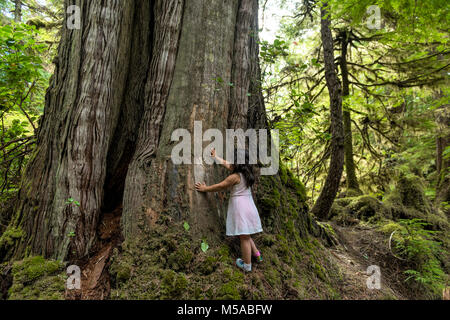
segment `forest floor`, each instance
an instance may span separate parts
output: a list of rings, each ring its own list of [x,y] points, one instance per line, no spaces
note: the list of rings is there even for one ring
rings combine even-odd
[[[333,228],[340,243],[329,250],[334,257],[334,261],[339,267],[343,275],[341,291],[341,299],[364,300],[397,299],[401,300],[406,299],[414,299],[413,293],[405,286],[401,263],[392,254],[389,249],[388,238],[376,230],[374,226],[357,225],[344,227],[331,223]],[[380,268],[381,281],[381,285],[380,289],[369,289],[367,283],[368,279],[374,272],[368,273],[368,266],[375,265]]]
[[[339,243],[327,250],[330,254],[332,260],[340,269],[342,276],[342,280],[338,289],[340,293],[340,299],[353,300],[414,299],[411,292],[404,286],[401,268],[401,262],[396,259],[389,250],[387,237],[376,231],[375,227],[363,225],[348,226],[344,227],[331,223]],[[98,231],[100,240],[97,249],[92,256],[82,262],[82,289],[66,291],[66,299],[86,300],[95,299],[108,299],[111,290],[108,271],[110,255],[114,246],[119,244],[117,234],[120,218],[118,211],[103,215],[102,229]],[[376,265],[380,267],[381,275],[381,289],[369,289],[366,282],[371,275],[366,272],[369,265]],[[265,278],[261,272],[260,277]]]

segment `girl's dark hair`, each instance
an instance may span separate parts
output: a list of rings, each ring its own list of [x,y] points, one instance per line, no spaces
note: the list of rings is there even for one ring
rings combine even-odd
[[[255,180],[255,176],[253,168],[253,166],[249,164],[249,154],[248,150],[239,150],[240,152],[244,151],[245,153],[245,163],[238,163],[238,150],[234,149],[234,162],[232,166],[233,168],[233,173],[242,173],[245,179],[247,187],[251,187],[254,184]]]

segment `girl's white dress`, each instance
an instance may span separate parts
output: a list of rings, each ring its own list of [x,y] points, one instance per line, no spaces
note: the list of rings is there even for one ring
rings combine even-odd
[[[226,236],[247,235],[261,232],[263,231],[260,218],[251,193],[251,188],[246,186],[246,182],[244,177],[240,172],[240,182],[232,187],[227,213],[226,228]]]

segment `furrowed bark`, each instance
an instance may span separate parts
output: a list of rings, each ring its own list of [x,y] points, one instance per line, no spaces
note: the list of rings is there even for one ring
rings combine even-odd
[[[321,30],[322,44],[324,51],[325,76],[330,98],[330,107],[331,129],[332,136],[330,165],[327,177],[325,183],[315,204],[311,211],[314,215],[325,220],[329,213],[330,209],[338,191],[343,169],[344,159],[344,136],[342,118],[342,105],[341,86],[338,79],[334,61],[333,40],[330,28],[330,18],[327,16],[328,12],[326,8],[328,5],[325,1],[321,9]]]
[[[128,167],[134,154],[139,132],[137,129],[141,121],[144,108],[144,95],[146,87],[147,79],[150,75],[148,70],[150,62],[153,45],[154,14],[154,1],[142,0],[135,2],[135,10],[133,20],[133,30],[131,35],[132,43],[130,54],[130,59],[128,76],[118,124],[111,146],[108,156],[107,171],[104,188],[105,192],[102,211],[109,212],[122,205],[123,193]]]
[[[267,117],[264,100],[262,92],[260,63],[259,58],[259,39],[258,35],[259,29],[259,18],[257,13],[252,16],[251,28],[248,46],[249,46],[250,61],[250,68],[249,77],[250,77],[248,106],[247,115],[247,123],[248,127],[256,129],[268,129]],[[258,0],[252,0],[253,12],[258,12],[259,3]]]
[[[241,128],[246,130],[247,124],[247,115],[249,99],[250,75],[250,40],[251,34],[252,16],[254,11],[253,4],[254,0],[242,0],[239,4],[235,32],[233,59],[232,74],[230,86],[232,86],[230,98],[230,109],[228,119],[228,127],[234,129]]]
[[[149,166],[158,146],[162,122],[164,116],[170,87],[172,83],[181,26],[184,2],[179,0],[169,1],[158,0],[155,4],[154,13],[155,19],[153,43],[154,49],[148,71],[148,78],[145,87],[144,113],[140,127],[136,150],[132,159],[125,183],[123,224],[125,236],[130,235],[136,231],[133,227],[138,223],[135,219],[134,210],[139,210],[138,203],[146,193],[148,170]]]

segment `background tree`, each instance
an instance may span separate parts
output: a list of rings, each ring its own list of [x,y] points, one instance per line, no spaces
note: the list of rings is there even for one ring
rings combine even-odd
[[[330,168],[322,190],[314,206],[311,211],[316,216],[322,218],[326,218],[338,191],[344,163],[344,135],[342,117],[342,100],[341,85],[338,80],[334,58],[333,40],[330,25],[329,13],[327,8],[328,4],[324,2],[321,8],[321,31],[325,69],[325,76],[330,98],[330,114],[331,124],[330,129],[332,137],[331,144],[331,149]]]
[[[14,12],[14,20],[17,22],[21,22],[22,18],[22,0],[15,0],[14,3],[15,7]]]

